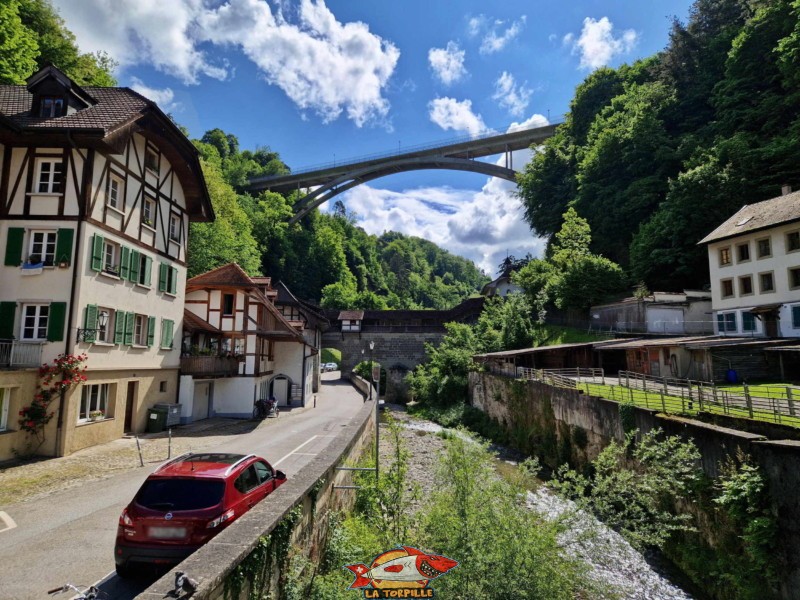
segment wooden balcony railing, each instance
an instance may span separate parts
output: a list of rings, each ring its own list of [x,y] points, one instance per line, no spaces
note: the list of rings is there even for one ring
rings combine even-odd
[[[0,368],[24,368],[37,367],[41,366],[42,351],[44,343],[40,342],[24,342],[8,340],[6,341],[0,341]]]
[[[189,356],[180,358],[180,364],[181,374],[206,377],[221,377],[236,376],[239,372],[239,362],[236,358],[216,356]]]

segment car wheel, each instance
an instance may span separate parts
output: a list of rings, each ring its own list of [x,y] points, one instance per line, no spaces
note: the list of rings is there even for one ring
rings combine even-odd
[[[123,564],[116,564],[115,569],[116,573],[119,577],[124,579],[131,578],[135,575],[136,571],[134,567],[129,563],[125,563]]]

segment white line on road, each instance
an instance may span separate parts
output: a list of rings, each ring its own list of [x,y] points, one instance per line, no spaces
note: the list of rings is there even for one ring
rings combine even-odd
[[[17,526],[13,519],[6,513],[0,510],[0,521],[5,525],[1,530],[0,528],[0,533],[17,527]]]
[[[287,454],[274,463],[272,465],[277,465],[296,452],[303,447],[308,444],[319,436],[318,435],[314,435],[303,443]]]

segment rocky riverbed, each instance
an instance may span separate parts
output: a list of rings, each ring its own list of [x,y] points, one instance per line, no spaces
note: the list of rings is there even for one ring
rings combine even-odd
[[[570,527],[561,537],[566,551],[586,561],[591,566],[591,577],[611,589],[621,598],[636,600],[684,600],[692,597],[664,576],[617,533],[605,526],[590,515],[577,511],[573,504],[561,498],[543,485],[528,493],[526,504],[530,509],[538,511],[545,519],[568,518]],[[404,425],[403,436],[410,454],[409,461],[409,475],[420,486],[422,499],[434,489],[436,468],[445,443],[444,439],[436,434],[443,429],[437,424],[411,417],[399,406],[387,405],[385,409]],[[387,435],[382,435],[381,440],[381,462],[389,465],[392,449]],[[420,500],[411,509],[419,508]]]

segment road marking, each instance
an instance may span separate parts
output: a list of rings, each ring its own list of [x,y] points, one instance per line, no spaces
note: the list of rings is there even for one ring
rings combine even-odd
[[[17,527],[17,526],[13,519],[6,513],[0,510],[0,520],[4,525],[4,527],[0,529],[0,533]]]
[[[272,465],[277,465],[309,443],[318,437],[318,435],[314,435],[306,441],[284,456],[274,463]]]

